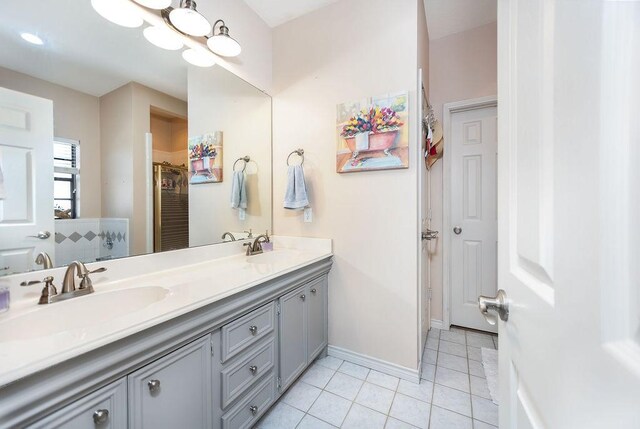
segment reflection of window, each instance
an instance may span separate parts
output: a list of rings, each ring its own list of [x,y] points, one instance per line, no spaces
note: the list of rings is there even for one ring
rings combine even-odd
[[[77,184],[79,177],[79,142],[72,140],[60,138],[56,138],[54,142],[54,213],[56,219],[77,218],[77,205],[78,193]]]

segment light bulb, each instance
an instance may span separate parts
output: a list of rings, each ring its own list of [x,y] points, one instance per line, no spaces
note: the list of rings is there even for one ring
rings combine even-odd
[[[211,53],[203,49],[189,49],[182,52],[183,59],[191,64],[200,67],[211,67],[216,64],[216,60],[215,56]]]
[[[195,10],[195,2],[191,2],[187,1],[185,7],[173,9],[169,14],[169,18],[171,22],[176,28],[182,32],[193,36],[200,37],[204,36],[210,33],[212,28],[210,22],[202,15]]]
[[[137,14],[133,5],[127,0],[91,0],[91,3],[96,12],[109,21],[121,26],[131,28],[140,27],[143,23],[143,19]]]
[[[233,57],[238,56],[241,52],[241,47],[239,43],[234,39],[227,35],[223,34],[220,34],[209,38],[207,42],[208,47],[215,53],[222,56],[227,57]]]
[[[174,31],[166,27],[160,27],[153,26],[145,28],[143,32],[144,37],[152,44],[163,49],[170,50],[178,50],[183,47],[183,43]]]
[[[137,3],[143,6],[153,9],[158,9],[156,10],[164,9],[170,6],[171,4],[171,0],[133,0]]]

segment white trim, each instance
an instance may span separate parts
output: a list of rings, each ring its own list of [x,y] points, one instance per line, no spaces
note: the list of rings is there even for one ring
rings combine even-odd
[[[328,355],[384,373],[393,376],[416,383],[420,383],[420,375],[418,369],[411,369],[376,358],[365,355],[342,348],[336,346],[328,345]]]
[[[431,322],[430,327],[435,329],[444,330],[449,330],[448,326],[447,328],[443,327],[445,326],[442,320],[431,319]]]
[[[417,90],[416,103],[417,119],[415,122],[417,127],[416,131],[417,141],[415,146],[417,179],[417,198],[418,212],[416,233],[417,249],[417,279],[418,325],[417,330],[418,336],[417,340],[418,342],[417,359],[421,366],[422,352],[426,343],[427,332],[423,332],[423,318],[430,316],[425,314],[423,300],[429,297],[423,297],[423,287],[422,283],[423,279],[422,258],[427,256],[421,236],[423,227],[422,220],[425,215],[422,210],[422,206],[423,191],[422,182],[423,166],[423,155],[422,151],[423,137],[423,132],[422,119],[424,114],[423,109],[423,69],[419,68],[417,74]]]
[[[443,153],[443,225],[442,238],[443,278],[442,290],[443,312],[442,329],[448,330],[451,324],[450,317],[450,295],[451,297],[449,255],[451,244],[451,218],[451,158],[449,150],[445,149]],[[455,113],[489,107],[497,107],[497,96],[487,96],[478,98],[448,103],[443,105],[443,130],[445,141],[452,135],[451,128],[451,115]],[[451,146],[452,142],[448,144]]]

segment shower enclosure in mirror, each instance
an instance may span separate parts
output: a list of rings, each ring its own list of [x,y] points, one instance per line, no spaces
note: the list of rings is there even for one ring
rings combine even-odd
[[[130,29],[113,24],[96,13],[89,1],[63,0],[32,0],[25,2],[8,2],[0,7],[0,229],[0,276],[78,261],[88,262],[221,242],[226,231],[237,239],[271,230],[271,97],[218,65],[204,69],[185,63],[178,53],[153,46],[143,36],[141,29]],[[247,208],[232,208],[234,164],[238,159],[249,159],[234,166],[242,174]],[[221,139],[199,154],[189,154],[189,140],[206,134]],[[214,174],[220,180],[189,181],[192,174]]]

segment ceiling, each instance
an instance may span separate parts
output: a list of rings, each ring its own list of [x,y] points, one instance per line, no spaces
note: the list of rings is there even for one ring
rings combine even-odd
[[[430,41],[491,23],[497,21],[497,0],[424,0]]]
[[[180,52],[162,50],[150,44],[142,35],[142,28],[124,28],[111,23],[103,18],[94,11],[89,0],[31,0],[27,1],[0,1],[0,8],[0,66],[96,96],[101,96],[131,81],[135,81],[183,100],[187,99],[187,65],[180,56]],[[42,46],[32,45],[21,39],[20,32],[29,32],[39,35],[46,43]]]
[[[244,0],[246,4],[250,7],[272,28],[276,27],[286,22],[333,3],[339,0]]]

